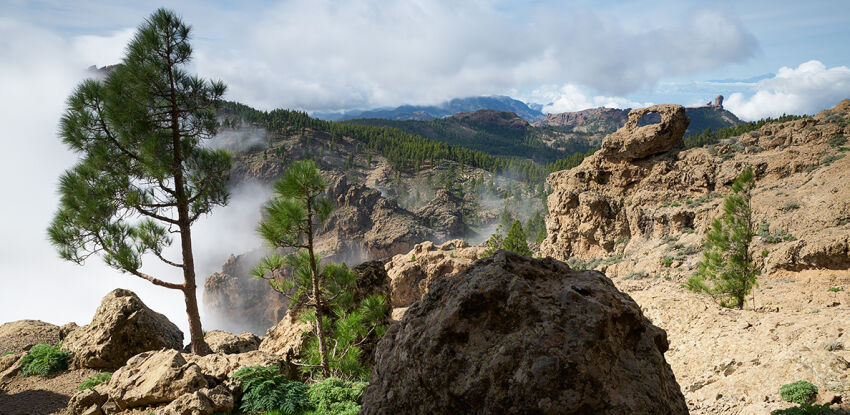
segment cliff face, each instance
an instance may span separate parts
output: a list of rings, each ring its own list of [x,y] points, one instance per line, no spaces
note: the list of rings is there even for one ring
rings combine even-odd
[[[659,106],[632,112],[629,123],[603,141],[602,149],[575,168],[554,173],[547,179],[555,190],[548,200],[547,235],[540,253],[562,259],[575,258],[587,260],[619,255],[634,259],[632,268],[618,263],[619,273],[639,270],[658,271],[665,255],[672,255],[692,266],[702,237],[712,218],[719,214],[722,199],[735,177],[748,166],[756,172],[756,187],[753,193],[753,216],[760,234],[751,247],[755,252],[766,251],[765,266],[768,271],[820,268],[847,269],[850,265],[848,257],[850,208],[845,196],[850,192],[850,162],[840,142],[850,131],[846,119],[849,100],[810,119],[768,124],[758,130],[709,148],[679,149],[687,119],[681,109],[672,112],[672,106]],[[662,119],[660,124],[639,127],[631,122],[637,115],[650,110],[658,111]],[[669,241],[674,236],[687,246],[671,253]]]
[[[691,414],[761,414],[789,406],[778,395],[778,386],[805,378],[820,388],[819,402],[847,401],[850,378],[846,316],[850,309],[850,243],[850,161],[847,157],[850,116],[850,99],[809,119],[768,124],[758,130],[710,147],[681,150],[678,137],[661,133],[687,122],[680,113],[661,111],[659,134],[648,134],[648,127],[627,126],[607,138],[602,149],[575,168],[554,173],[547,179],[555,190],[548,199],[547,236],[540,253],[569,261],[572,267],[604,271],[617,287],[632,296],[648,318],[667,332],[671,348],[664,354],[681,386]],[[711,220],[721,212],[722,201],[735,177],[748,166],[757,174],[752,206],[757,235],[749,248],[763,264],[762,273],[743,310],[723,308],[706,296],[695,294],[682,287],[701,258],[702,240]]]

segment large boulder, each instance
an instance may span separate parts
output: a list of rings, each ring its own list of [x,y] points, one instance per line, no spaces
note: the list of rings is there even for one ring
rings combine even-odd
[[[260,339],[252,333],[248,332],[244,332],[237,335],[221,330],[212,330],[204,334],[204,339],[210,349],[214,353],[235,354],[258,350]]]
[[[187,393],[192,393],[208,386],[207,381],[199,366],[195,363],[188,362],[181,353],[175,350],[163,350],[154,352],[146,352],[135,356],[113,374],[108,383],[105,392],[109,396],[109,400],[122,409],[141,407],[170,402]]]
[[[36,344],[57,344],[61,339],[59,327],[55,325],[41,321],[35,320],[18,320],[0,325],[0,353],[11,352],[16,353],[26,351]]]
[[[584,413],[603,414],[686,414],[688,410],[674,375],[663,356],[668,346],[665,332],[648,321],[631,297],[616,289],[609,279],[596,271],[573,271],[566,264],[550,258],[532,259],[501,251],[493,257],[481,260],[456,276],[435,281],[424,298],[409,309],[400,323],[393,325],[379,343],[370,385],[364,396],[362,414],[397,414],[468,413],[491,414],[537,413],[544,414]]]
[[[131,357],[143,352],[162,349],[182,349],[183,333],[167,317],[148,308],[135,293],[124,289],[116,289],[105,296],[96,311],[91,323],[70,332],[65,339],[62,348],[72,353],[74,367],[114,369],[123,366]]]

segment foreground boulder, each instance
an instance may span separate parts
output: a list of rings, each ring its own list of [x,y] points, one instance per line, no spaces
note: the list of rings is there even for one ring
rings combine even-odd
[[[157,352],[146,352],[133,357],[126,365],[115,372],[107,384],[107,393],[111,402],[113,402],[121,409],[140,407],[170,402],[185,394],[206,388],[208,384],[198,364],[188,362],[177,350],[165,350]]]
[[[400,323],[393,325],[379,343],[370,385],[363,399],[363,414],[395,414],[468,413],[491,414],[534,413],[551,414],[578,413],[609,414],[687,414],[687,407],[674,375],[663,356],[668,346],[665,332],[649,322],[632,299],[620,291],[601,273],[592,271],[573,271],[564,263],[551,259],[532,259],[501,251],[493,257],[481,260],[456,276],[435,281],[424,298],[409,309]]]
[[[212,353],[237,354],[257,350],[259,346],[260,339],[252,333],[248,332],[244,332],[237,335],[221,330],[212,330],[204,334],[204,339]]]
[[[62,349],[72,353],[74,367],[113,369],[123,366],[131,357],[143,352],[162,349],[181,349],[183,340],[183,333],[167,317],[148,308],[135,293],[124,289],[115,289],[104,297],[90,324],[71,331],[64,340]]]

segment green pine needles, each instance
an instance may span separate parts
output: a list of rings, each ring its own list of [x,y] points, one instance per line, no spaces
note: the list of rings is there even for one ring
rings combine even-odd
[[[46,377],[58,373],[67,369],[70,358],[70,352],[60,350],[60,346],[55,346],[44,344],[39,344],[32,347],[22,360],[21,377],[36,375]]]
[[[688,280],[687,287],[693,291],[707,293],[726,307],[743,308],[745,298],[756,284],[759,271],[749,251],[749,246],[754,234],[750,202],[754,181],[753,171],[748,168],[739,175],[732,185],[732,193],[725,198],[723,208],[723,215],[714,219],[704,241],[703,260],[699,265],[698,272]]]
[[[519,220],[515,220],[508,232],[503,244],[503,249],[525,256],[532,256],[533,254],[529,248],[527,243],[526,236],[521,223]]]
[[[193,223],[214,208],[227,203],[231,156],[227,151],[207,149],[201,142],[216,135],[218,124],[215,110],[225,90],[224,83],[207,81],[186,72],[193,51],[189,43],[190,27],[171,11],[160,8],[146,19],[128,45],[122,63],[103,80],[89,79],[80,84],[68,99],[60,124],[60,135],[64,143],[80,156],[79,162],[60,177],[60,206],[48,230],[49,237],[62,258],[80,264],[93,255],[100,256],[109,266],[163,287],[184,291],[193,353],[203,354],[206,349],[197,306],[195,272],[190,230]],[[168,282],[143,270],[143,257],[156,257],[182,274],[183,283]],[[166,258],[164,248],[172,244],[172,235],[179,235],[182,259]]]
[[[362,365],[362,344],[383,334],[385,321],[390,309],[382,296],[372,296],[356,302],[354,297],[356,274],[344,264],[322,263],[319,255],[314,249],[314,238],[318,229],[334,210],[329,201],[322,197],[325,187],[325,183],[315,163],[311,160],[293,162],[275,185],[276,197],[265,205],[266,217],[257,229],[266,242],[278,252],[290,252],[286,256],[276,253],[266,256],[251,272],[256,277],[266,279],[271,287],[291,299],[291,304],[309,304],[311,309],[300,317],[312,322],[316,329],[316,336],[309,341],[306,356],[309,363],[307,370],[312,372],[318,366],[323,377],[337,376],[360,379],[368,376],[369,370]]]
[[[316,410],[311,414],[322,415],[356,415],[360,412],[363,394],[368,386],[368,382],[351,382],[336,378],[328,378],[321,382],[315,383],[309,387],[308,395],[311,402],[314,406]]]

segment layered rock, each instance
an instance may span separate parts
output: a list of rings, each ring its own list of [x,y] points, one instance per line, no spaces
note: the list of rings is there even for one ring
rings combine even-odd
[[[363,414],[513,413],[686,414],[688,409],[664,354],[668,346],[664,331],[650,324],[630,297],[617,290],[603,274],[590,271],[573,271],[564,263],[551,259],[532,259],[501,251],[493,257],[481,260],[455,277],[436,280],[424,298],[409,309],[400,323],[392,325],[379,344],[370,386],[363,400]]]
[[[166,348],[178,350],[182,348],[183,334],[167,317],[148,308],[134,292],[117,288],[105,296],[96,311],[91,323],[70,332],[64,340],[62,349],[71,352],[74,366],[81,367],[111,369],[121,367],[130,358],[142,352]]]
[[[627,126],[603,140],[602,149],[575,168],[554,173],[547,179],[554,189],[548,200],[547,237],[541,247],[541,254],[564,260],[571,258],[587,260],[618,256],[617,262],[631,258],[631,264],[608,264],[600,268],[616,275],[639,271],[655,272],[660,269],[665,257],[674,257],[685,267],[694,267],[702,234],[720,211],[722,198],[737,175],[748,166],[757,174],[752,203],[754,222],[764,227],[752,248],[755,252],[766,251],[766,270],[816,268],[843,269],[849,268],[847,232],[843,228],[850,211],[846,202],[840,195],[850,192],[846,171],[850,159],[844,158],[838,146],[829,145],[829,140],[848,132],[836,110],[803,120],[767,124],[758,130],[707,148],[682,149],[680,144],[687,120],[680,106],[656,106],[632,112]],[[640,126],[632,122],[651,110],[661,114],[661,124]],[[768,238],[776,234],[794,237]],[[668,242],[679,238],[678,244]]]
[[[432,227],[436,233],[437,239],[444,240],[452,236],[456,237],[469,234],[471,231],[465,222],[463,216],[466,210],[465,208],[466,202],[452,193],[446,190],[440,189],[436,193],[434,198],[415,212],[426,224],[434,224]]]

